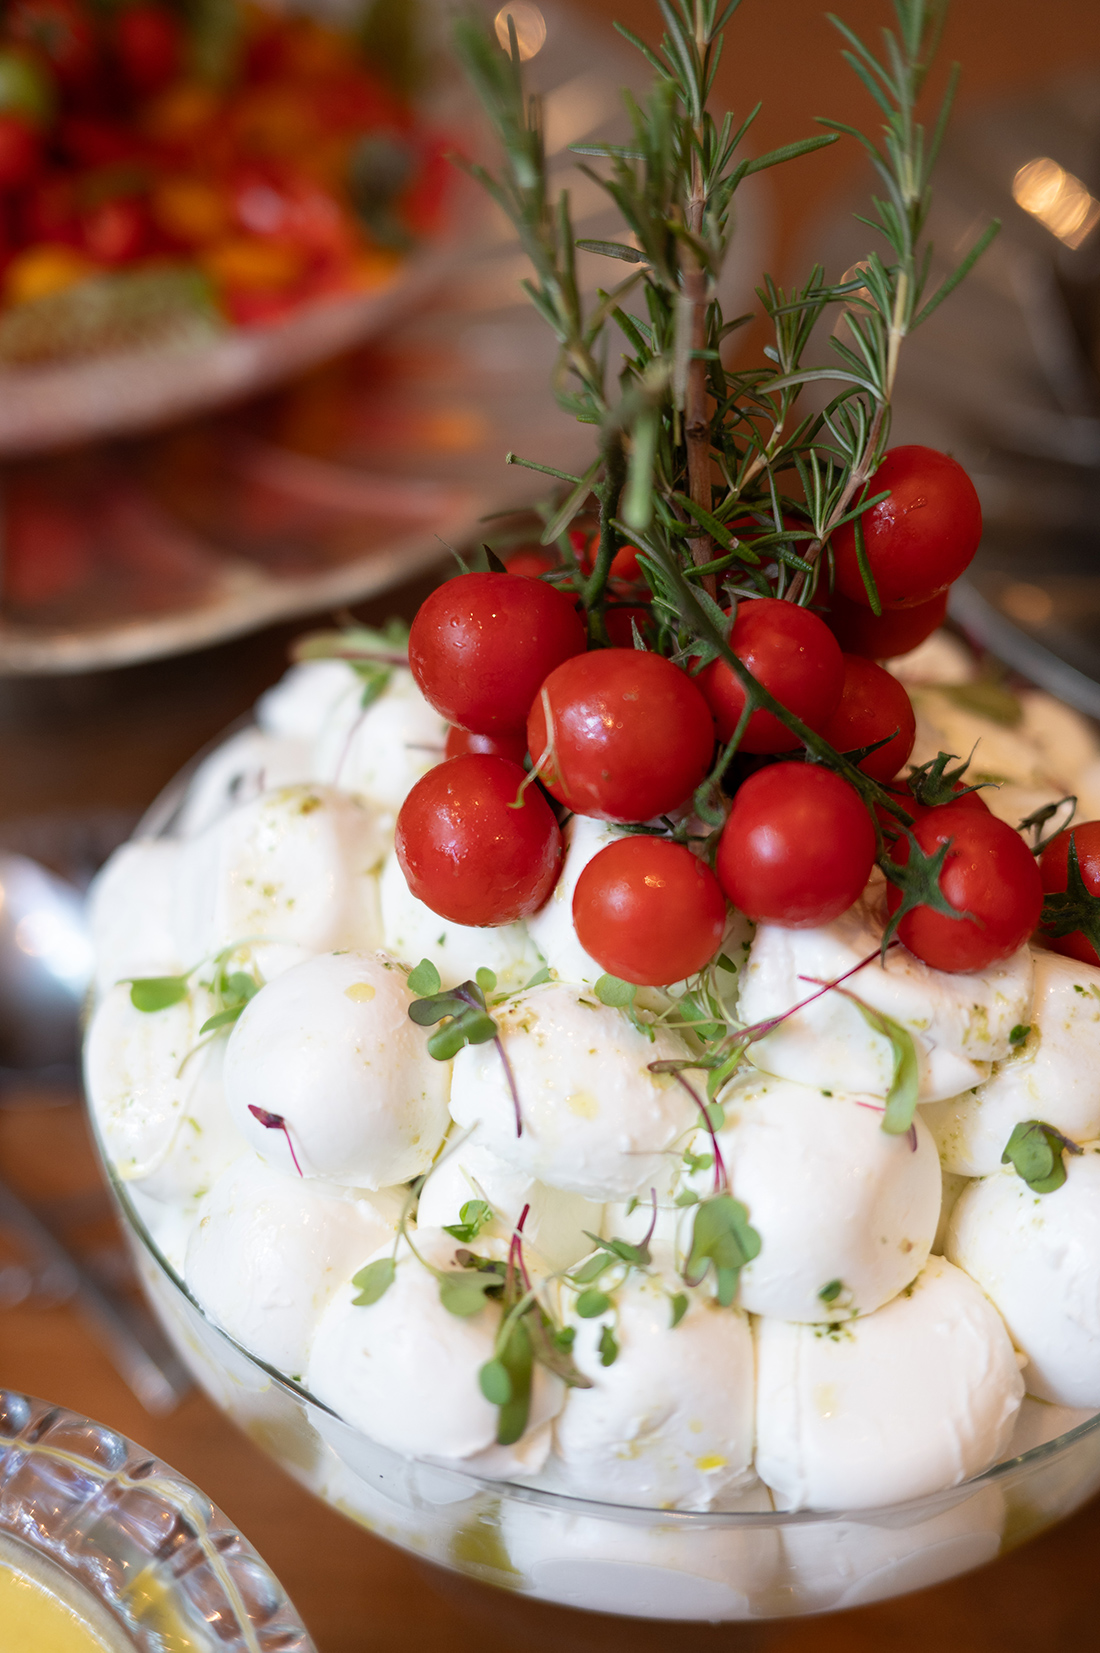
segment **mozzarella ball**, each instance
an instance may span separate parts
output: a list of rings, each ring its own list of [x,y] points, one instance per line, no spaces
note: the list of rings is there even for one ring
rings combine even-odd
[[[269,736],[313,744],[332,720],[337,708],[353,694],[361,695],[363,685],[349,663],[332,659],[300,662],[289,669],[278,683],[261,695],[256,705],[256,717],[260,729]]]
[[[375,947],[380,938],[376,873],[387,845],[375,815],[357,800],[327,787],[304,786],[279,789],[237,808],[184,846],[176,885],[175,924],[180,950],[190,964],[223,948],[262,937],[299,944],[314,952],[352,946]]]
[[[397,1453],[454,1462],[488,1474],[527,1473],[540,1468],[550,1447],[549,1422],[562,1404],[563,1384],[538,1364],[534,1368],[529,1426],[524,1436],[511,1449],[496,1446],[498,1411],[482,1396],[478,1373],[492,1357],[502,1309],[490,1300],[474,1316],[458,1317],[442,1307],[435,1270],[457,1270],[457,1241],[441,1231],[425,1228],[417,1230],[415,1256],[407,1240],[397,1246],[395,1281],[373,1305],[356,1306],[357,1289],[351,1282],[338,1289],[315,1334],[308,1370],[308,1389],[352,1426]],[[392,1255],[388,1246],[374,1260]]]
[[[448,1065],[428,1056],[426,1032],[407,1017],[413,997],[401,967],[379,955],[347,952],[322,955],[294,967],[263,987],[246,1007],[231,1034],[226,1054],[225,1085],[231,1111],[244,1136],[261,1156],[288,1174],[295,1173],[295,1157],[303,1175],[369,1189],[388,1187],[420,1175],[430,1166],[447,1130]],[[286,1129],[266,1129],[251,1108],[280,1117]]]
[[[478,968],[487,968],[497,975],[499,990],[522,988],[541,968],[542,961],[522,922],[492,927],[463,926],[440,917],[412,894],[394,851],[385,861],[379,883],[383,946],[395,956],[413,965],[427,957],[437,968],[444,988],[475,978]]]
[[[911,1288],[874,1313],[831,1329],[764,1318],[755,1323],[757,1358],[757,1471],[788,1508],[840,1509],[869,1508],[924,1496],[961,1483],[996,1462],[1008,1444],[1024,1390],[1012,1342],[999,1315],[974,1282],[945,1259],[932,1256]]]
[[[765,1489],[757,1488],[743,1495],[733,1507],[747,1517],[759,1514],[760,1524],[684,1526],[671,1519],[665,1524],[571,1514],[510,1499],[501,1504],[501,1533],[511,1565],[519,1575],[523,1591],[540,1599],[597,1612],[676,1621],[735,1621],[775,1611],[774,1594],[781,1556],[779,1532],[770,1524],[771,1504]]]
[[[525,1256],[550,1272],[571,1266],[590,1251],[592,1242],[584,1230],[599,1234],[604,1208],[576,1194],[544,1186],[524,1171],[515,1171],[478,1140],[476,1132],[453,1147],[448,1146],[427,1177],[419,1197],[417,1220],[422,1226],[439,1227],[459,1223],[462,1207],[471,1200],[485,1200],[493,1209],[493,1218],[481,1232],[498,1239],[509,1240],[526,1208],[523,1235]]]
[[[1011,1029],[1028,1020],[1032,985],[1032,955],[1026,946],[1007,960],[976,973],[949,974],[930,968],[901,946],[890,949],[884,967],[876,954],[883,932],[882,880],[873,880],[861,900],[831,924],[818,929],[796,930],[770,924],[758,926],[742,978],[739,1017],[748,1026],[782,1014],[819,992],[814,983],[835,981],[864,959],[870,960],[842,983],[847,992],[906,1027],[913,1037],[918,1062],[920,1102],[932,1102],[957,1095],[988,1077],[991,1063],[1009,1055]],[[762,1070],[780,1077],[849,1094],[885,1098],[892,1084],[894,1059],[889,1039],[870,1028],[857,1005],[838,991],[820,994],[765,1037],[748,1046],[748,1058]]]
[[[314,748],[314,775],[318,780],[332,783],[395,814],[415,782],[443,759],[448,723],[425,701],[408,669],[396,668],[386,689],[365,710],[362,705],[362,683],[357,678],[353,687],[335,706],[318,733]]]
[[[195,962],[182,960],[173,924],[174,884],[180,862],[181,846],[172,840],[134,839],[114,851],[89,888],[87,914],[95,962],[96,991],[101,995],[124,978],[143,975],[175,974]]]
[[[249,1153],[224,1173],[203,1200],[186,1249],[185,1283],[210,1317],[248,1350],[268,1364],[297,1378],[304,1373],[316,1324],[338,1286],[348,1281],[365,1257],[393,1238],[401,1212],[401,1196],[384,1198],[282,1174]]]
[[[200,1037],[200,1027],[218,1007],[211,995],[196,985],[182,1002],[149,1014],[133,1007],[128,984],[120,984],[109,991],[92,1018],[85,1049],[85,1086],[90,1106],[107,1153],[121,1180],[137,1184],[150,1198],[165,1202],[196,1200],[245,1148],[227,1107],[223,1085],[224,1038]]]
[[[452,1117],[463,1127],[478,1126],[480,1140],[510,1166],[552,1186],[601,1202],[667,1190],[674,1165],[673,1146],[694,1121],[698,1112],[684,1089],[670,1076],[648,1072],[651,1062],[685,1056],[687,1047],[676,1035],[659,1028],[651,1042],[620,1012],[567,984],[549,983],[528,990],[493,1011],[517,1089],[523,1132],[517,1136],[514,1102],[500,1054],[493,1043],[464,1047],[455,1058],[451,1100]]]
[[[270,790],[311,780],[311,754],[308,742],[298,739],[272,736],[251,725],[225,739],[197,765],[191,777],[184,802],[172,827],[177,836],[188,838],[204,830],[232,809]]]
[[[599,1318],[581,1319],[570,1305],[573,1294],[563,1291],[566,1321],[576,1328],[572,1359],[593,1387],[570,1389],[554,1430],[554,1449],[564,1471],[563,1484],[572,1494],[656,1509],[707,1509],[718,1507],[753,1481],[754,1363],[752,1336],[747,1316],[735,1308],[721,1308],[707,1290],[688,1291],[689,1307],[677,1326],[671,1327],[672,1297],[686,1289],[666,1253],[666,1266],[645,1274],[633,1268],[618,1286],[611,1272],[599,1283],[612,1297],[613,1308]],[[601,1334],[609,1326],[618,1344],[618,1358],[604,1367],[599,1350]]]
[[[156,1248],[174,1273],[182,1281],[187,1246],[201,1200],[190,1200],[185,1203],[164,1204],[147,1196],[138,1184],[131,1183],[127,1186],[126,1195]]]
[[[1100,1408],[1100,1145],[1094,1144],[1082,1156],[1064,1155],[1067,1181],[1054,1193],[1036,1194],[1011,1168],[972,1183],[957,1201],[948,1230],[946,1249],[948,1257],[976,1281],[1003,1316],[1016,1345],[1029,1358],[1025,1374],[1029,1393],[1063,1406]]]
[[[939,1216],[932,1251],[939,1256],[944,1254],[947,1233],[952,1212],[961,1193],[968,1185],[970,1179],[944,1170],[942,1174],[943,1190]]]
[[[781,1535],[794,1598],[803,1612],[847,1609],[937,1584],[990,1561],[999,1553],[1006,1512],[1004,1496],[997,1486],[985,1486],[947,1509],[903,1525],[893,1516],[881,1525],[872,1519],[783,1525]]]
[[[720,1098],[726,1118],[717,1138],[734,1197],[743,1203],[761,1240],[760,1254],[741,1271],[739,1302],[749,1312],[791,1321],[821,1322],[874,1312],[910,1283],[925,1264],[935,1235],[941,1201],[941,1172],[933,1138],[918,1117],[915,1123],[916,1148],[909,1135],[890,1135],[882,1130],[882,1112],[863,1101],[749,1073],[725,1089]],[[700,1196],[710,1192],[711,1171],[700,1171],[691,1180]],[[696,1152],[709,1152],[709,1139],[700,1130],[693,1145]]]
[[[563,831],[565,850],[561,871],[552,893],[541,909],[527,919],[527,928],[553,977],[561,981],[593,984],[606,972],[582,947],[573,924],[572,905],[577,883],[583,870],[598,852],[622,835],[614,825],[591,817],[574,815]]]
[[[995,1064],[991,1077],[972,1091],[924,1110],[926,1120],[936,1137],[945,1169],[969,1177],[982,1177],[999,1170],[1006,1145],[1016,1124],[1038,1118],[1078,1142],[1100,1138],[1100,970],[1050,952],[1036,950],[1034,961],[1034,995],[1030,1013],[1021,1025],[1030,1024],[1030,1032],[1005,1059]]]

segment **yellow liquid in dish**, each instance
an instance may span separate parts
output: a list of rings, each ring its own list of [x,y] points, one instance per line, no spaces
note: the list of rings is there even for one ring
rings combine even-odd
[[[102,1621],[106,1616],[93,1600],[49,1563],[45,1565],[28,1550],[25,1563],[6,1547],[0,1558],[0,1653],[120,1653],[133,1646]],[[87,1600],[87,1613],[82,1611],[81,1596]]]

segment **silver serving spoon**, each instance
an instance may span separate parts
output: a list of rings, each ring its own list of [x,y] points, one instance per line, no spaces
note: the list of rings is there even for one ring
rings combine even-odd
[[[26,856],[0,853],[0,1077],[73,1077],[77,1068],[80,1038],[80,1013],[91,978],[92,952],[82,893]]]

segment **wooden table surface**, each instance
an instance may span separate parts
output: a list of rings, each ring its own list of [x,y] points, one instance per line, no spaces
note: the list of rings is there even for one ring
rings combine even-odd
[[[431,1647],[434,1653],[629,1649],[639,1653],[767,1647],[779,1653],[916,1653],[959,1646],[980,1653],[1071,1653],[1094,1646],[1100,1614],[1100,1503],[1024,1549],[972,1575],[918,1595],[830,1617],[760,1626],[690,1627],[606,1618],[547,1607],[461,1581],[390,1548],[305,1495],[195,1391],[166,1419],[144,1414],[72,1308],[31,1305],[0,1311],[0,1383],[63,1403],[124,1430],[199,1483],[243,1529],[281,1578],[311,1629],[321,1653],[401,1653],[409,1646]],[[281,628],[192,657],[80,678],[0,683],[0,821],[57,811],[140,810],[194,749],[229,723],[280,670],[292,628]],[[719,90],[738,108],[764,97],[755,143],[761,148],[805,134],[815,113],[871,122],[866,99],[836,65],[834,39],[817,0],[745,0],[726,52]],[[965,65],[960,107],[1090,65],[1100,71],[1100,8],[1095,0],[1050,0],[1041,8],[1016,0],[956,0],[946,48]],[[97,1173],[79,1108],[71,1098],[48,1110],[13,1099],[0,1110],[0,1175],[43,1205],[96,1189]],[[805,226],[857,165],[853,148],[839,146],[774,178],[771,268],[786,278]],[[653,33],[656,8],[646,0],[586,0],[586,12]],[[885,16],[882,0],[839,0],[845,16],[868,35]],[[409,585],[373,610],[411,612],[424,586]]]

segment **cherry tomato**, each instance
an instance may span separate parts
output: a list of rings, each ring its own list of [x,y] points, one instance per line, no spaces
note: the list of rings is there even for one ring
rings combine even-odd
[[[951,803],[928,811],[917,819],[911,832],[922,851],[929,856],[950,839],[951,845],[939,878],[939,888],[958,912],[972,915],[954,919],[922,905],[905,915],[898,928],[899,938],[917,957],[934,968],[950,972],[975,972],[1012,955],[1030,936],[1040,917],[1043,892],[1039,870],[1030,851],[1016,832],[986,810]],[[901,836],[891,847],[891,857],[902,866],[910,860],[909,838]],[[887,887],[888,910],[895,913],[901,902],[901,892],[891,883]]]
[[[536,545],[527,545],[510,552],[503,558],[509,573],[534,577],[560,567],[560,560],[555,551],[550,548]]]
[[[651,611],[648,606],[633,605],[621,607],[610,607],[605,610],[604,617],[608,638],[613,646],[628,649],[634,647],[634,625],[645,642],[653,642],[654,631]]]
[[[639,547],[628,544],[620,547],[612,558],[609,574],[610,578],[637,584],[645,579],[638,561]],[[576,529],[570,531],[570,540],[582,570],[588,575],[594,568],[599,546],[599,535]]]
[[[835,591],[823,616],[845,653],[880,660],[895,658],[913,650],[943,624],[947,608],[947,593],[943,592],[925,603],[901,609],[886,609],[876,617],[868,607],[851,601]]]
[[[36,177],[42,166],[41,143],[37,132],[29,122],[14,114],[0,113],[0,190],[11,190],[23,188]]]
[[[497,755],[522,765],[527,755],[526,737],[524,732],[504,732],[498,735],[476,734],[452,725],[447,734],[444,756],[448,759],[471,753]]]
[[[770,693],[811,728],[820,730],[839,704],[844,681],[844,662],[839,646],[823,620],[808,610],[781,599],[761,598],[740,602],[729,640],[732,651]],[[745,693],[732,668],[719,659],[707,664],[696,680],[714,715],[721,741],[730,740],[745,704]],[[801,742],[772,713],[760,709],[752,714],[740,746],[747,753],[772,753],[796,750]]]
[[[570,597],[541,581],[517,574],[492,572],[461,575],[429,594],[412,623],[409,644],[409,664],[425,699],[451,723],[484,734],[523,730],[530,706],[545,679],[561,662],[584,651],[586,641],[585,626]]]
[[[161,89],[178,76],[183,60],[183,34],[179,21],[165,6],[140,1],[126,7],[116,16],[114,41],[115,50],[125,79],[134,90],[142,94],[153,94]]]
[[[582,946],[608,973],[638,985],[663,986],[695,974],[709,962],[720,946],[726,923],[726,903],[717,879],[705,864],[682,845],[647,835],[618,839],[599,851],[582,871],[573,896],[573,923]]]
[[[82,224],[84,245],[89,255],[98,262],[110,265],[120,265],[134,261],[146,251],[150,235],[149,217],[144,203],[133,197],[121,197],[100,202],[83,215]]]
[[[547,789],[574,812],[613,821],[642,821],[669,812],[685,802],[706,775],[713,752],[713,721],[703,696],[687,674],[660,655],[633,649],[611,648],[568,659],[551,673],[532,703],[527,726],[528,750]],[[545,701],[549,704],[554,739],[549,741]]]
[[[1086,889],[1092,894],[1100,897],[1100,821],[1088,821],[1072,827],[1057,835],[1043,851],[1039,863],[1043,891],[1047,894],[1063,893],[1067,888],[1069,847],[1071,839],[1076,846],[1079,870]],[[1051,937],[1040,931],[1047,945],[1056,952],[1094,966],[1100,964],[1100,958],[1092,944],[1079,929],[1061,937]]]
[[[830,770],[806,763],[778,763],[758,771],[739,787],[717,848],[717,877],[729,900],[752,919],[793,928],[814,928],[828,923],[850,907],[867,883],[874,861],[876,841],[871,818],[854,788]]]
[[[527,785],[518,808],[512,808],[526,779],[523,768],[507,759],[489,754],[467,754],[436,765],[414,785],[401,807],[396,826],[395,851],[411,892],[422,902],[449,922],[484,927],[508,924],[533,912],[545,902],[556,883],[562,857],[562,837],[550,806],[535,784]]]
[[[875,494],[889,488],[890,496],[868,510],[862,518],[867,559],[884,609],[905,608],[926,603],[941,593],[965,570],[977,549],[982,530],[982,513],[976,490],[964,469],[951,457],[920,445],[896,447],[888,452],[868,485]],[[859,569],[853,524],[846,524],[831,536],[838,590],[851,601],[867,607],[871,606]]]
[[[77,0],[14,0],[7,10],[6,28],[11,38],[36,49],[47,62],[61,86],[74,89],[88,85],[95,76],[97,61],[95,29],[87,11]]]
[[[820,732],[838,751],[847,752],[893,735],[888,743],[858,762],[861,771],[882,782],[892,780],[909,758],[915,741],[915,715],[908,695],[902,685],[879,665],[862,657],[845,654],[844,659],[844,685],[839,705]]]

